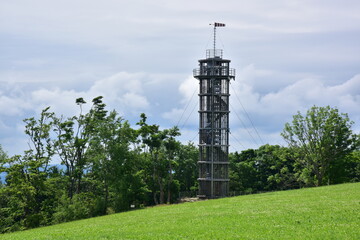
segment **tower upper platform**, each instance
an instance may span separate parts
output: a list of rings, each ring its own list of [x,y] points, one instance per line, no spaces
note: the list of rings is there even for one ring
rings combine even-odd
[[[193,70],[193,75],[195,78],[218,77],[222,77],[232,79],[236,78],[235,77],[235,69],[231,68],[229,68],[229,64],[231,61],[227,59],[223,59],[223,50],[221,49],[208,49],[206,52],[206,59],[199,59],[200,67]]]

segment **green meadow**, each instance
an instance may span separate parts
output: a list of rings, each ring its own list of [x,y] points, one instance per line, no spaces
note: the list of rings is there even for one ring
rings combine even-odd
[[[24,240],[37,239],[164,239],[360,239],[360,183],[352,183],[322,187],[258,194],[181,204],[160,206],[72,222],[7,234],[0,235],[0,239]]]

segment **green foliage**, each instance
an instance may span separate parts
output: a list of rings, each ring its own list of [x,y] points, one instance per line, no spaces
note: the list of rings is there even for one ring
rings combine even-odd
[[[298,152],[300,156],[297,160],[301,167],[298,174],[299,180],[303,181],[306,185],[313,186],[318,186],[326,184],[330,184],[343,182],[342,178],[343,174],[339,169],[344,165],[344,158],[360,145],[358,136],[352,133],[351,127],[353,123],[349,119],[347,114],[339,113],[338,109],[328,107],[319,107],[313,106],[304,117],[300,112],[293,117],[292,124],[287,123],[282,133],[282,135],[294,152]]]
[[[295,115],[292,124],[287,123],[282,135],[289,144],[289,147],[285,147],[266,145],[262,146],[258,149],[251,149],[243,151],[240,153],[231,153],[229,157],[230,163],[230,191],[234,191],[237,194],[244,194],[257,192],[292,189],[307,186],[317,186],[327,184],[333,184],[359,181],[359,157],[358,153],[359,143],[359,136],[353,133],[351,129],[352,123],[346,114],[339,113],[338,110],[328,107],[314,107],[308,111],[306,116],[303,116],[299,113]]]
[[[44,177],[45,172],[37,172],[37,169],[30,167],[31,163],[28,158],[24,158],[17,156],[7,160],[9,165],[6,169],[7,174],[5,187],[0,189],[1,201],[0,210],[2,213],[2,220],[0,226],[1,232],[11,231],[47,225],[50,223],[52,214],[56,203],[56,198],[58,183],[55,183],[56,179],[51,179]]]
[[[139,208],[156,203],[175,202],[180,190],[180,182],[175,175],[182,150],[182,144],[175,139],[180,135],[178,127],[161,130],[158,125],[147,125],[145,114],[142,114],[139,123],[141,129],[135,130],[114,111],[108,112],[101,96],[93,99],[91,108],[87,113],[83,109],[83,105],[87,102],[82,98],[77,98],[76,103],[79,107],[79,115],[68,117],[58,116],[50,111],[49,107],[43,110],[38,119],[34,118],[25,119],[25,132],[29,139],[29,149],[25,151],[23,155],[8,158],[0,146],[0,173],[6,172],[5,184],[0,184],[0,232],[8,232],[96,216],[128,210],[134,207]],[[50,166],[53,160],[61,162],[60,166]],[[192,187],[196,179],[192,178],[188,183]],[[151,199],[150,192],[155,197]]]
[[[229,157],[230,165],[230,170],[229,174],[230,178],[230,191],[242,192],[246,193],[250,193],[254,191],[255,184],[257,183],[256,174],[255,164],[255,160],[256,154],[254,149],[250,149],[241,152],[240,155],[238,152],[230,153]]]
[[[54,213],[52,223],[59,223],[92,217],[97,215],[93,214],[96,213],[97,201],[98,199],[91,193],[81,193],[74,195],[71,200],[66,194],[62,195],[60,199],[59,198],[59,203]]]
[[[174,167],[174,177],[180,184],[179,188],[180,192],[193,192],[197,190],[197,183],[198,173],[197,164],[199,153],[198,148],[191,141],[186,145],[181,145],[178,154],[176,158],[176,164]]]
[[[150,208],[107,216],[95,218],[21,232],[2,235],[2,239],[7,240],[28,239],[46,240],[65,239],[360,239],[360,225],[359,218],[360,206],[359,202],[360,188],[360,183],[315,188],[311,188],[236,197]]]
[[[289,149],[284,147],[268,145],[265,145],[256,150],[252,149],[246,150],[239,153],[231,153],[229,157],[230,163],[230,191],[234,191],[240,194],[248,194],[248,193],[289,189],[298,188],[298,184],[295,177],[294,168],[295,157]]]
[[[11,158],[2,159],[1,166],[1,172],[6,172],[6,184],[1,190],[2,203],[0,206],[0,212],[2,212],[2,220],[0,226],[0,232],[12,231],[41,226],[48,224],[51,217],[54,202],[52,200],[55,194],[49,183],[48,174],[48,169],[51,158],[54,154],[52,143],[50,138],[50,134],[52,125],[51,120],[53,113],[49,112],[49,107],[42,111],[38,120],[33,118],[25,119],[25,132],[29,138],[29,150],[25,151],[24,156],[15,156]]]
[[[176,157],[179,152],[181,144],[175,140],[175,137],[180,135],[179,129],[176,127],[169,129],[160,130],[158,125],[148,125],[146,121],[147,119],[146,114],[141,114],[141,119],[137,124],[141,127],[138,131],[142,141],[144,150],[144,156],[146,159],[148,154],[150,158],[148,162],[148,170],[151,171],[151,178],[148,178],[151,182],[149,186],[153,194],[153,200],[155,204],[161,204],[165,203],[165,193],[167,193],[167,203],[171,203],[173,201],[171,196],[174,194],[174,189],[178,189],[177,185],[174,181],[174,167],[176,164]]]
[[[360,151],[358,150],[357,150],[346,156],[345,160],[344,161],[344,167],[340,169],[345,172],[343,179],[343,182],[360,182]]]
[[[182,144],[176,139],[180,134],[178,127],[163,129],[158,125],[147,123],[146,114],[141,114],[137,129],[132,128],[128,121],[119,116],[116,111],[107,111],[101,96],[93,99],[89,111],[85,112],[82,107],[87,103],[82,97],[75,100],[79,108],[79,114],[66,118],[51,112],[49,107],[44,109],[38,118],[25,119],[25,132],[29,140],[29,148],[20,156],[8,157],[0,145],[0,173],[6,173],[5,182],[0,184],[0,233],[9,232],[130,210],[151,205],[176,202],[183,192],[189,195],[196,195],[198,174],[197,165],[199,150],[193,143]],[[350,128],[351,124],[346,115],[339,114],[336,109],[314,107],[305,118],[298,114],[294,119],[293,126],[288,124],[283,133],[291,143],[289,148],[269,145],[230,154],[230,190],[239,194],[291,189],[323,183],[357,182],[360,178],[360,160],[358,136],[352,134]],[[60,162],[57,166],[51,165],[53,161]],[[310,140],[304,136],[312,136]],[[323,175],[320,182],[319,174]],[[301,132],[305,135],[295,135]],[[217,222],[208,222],[212,225]]]
[[[1,145],[0,146],[0,164],[1,164],[5,161],[8,157],[6,153],[3,149]],[[2,165],[1,165],[0,165],[1,168]]]

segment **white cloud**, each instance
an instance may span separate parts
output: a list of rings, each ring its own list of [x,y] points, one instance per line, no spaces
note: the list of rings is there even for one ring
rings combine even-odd
[[[90,88],[89,92],[95,94],[101,95],[105,95],[111,99],[116,99],[118,95],[128,92],[136,93],[140,93],[143,91],[141,81],[146,77],[145,74],[137,73],[133,73],[121,72],[111,75],[113,76],[96,81],[94,85]]]
[[[0,131],[3,132],[4,132],[10,129],[9,125],[8,127],[0,118]]]
[[[173,124],[177,124],[178,122],[183,116],[184,109],[174,108],[172,109],[171,110],[171,111],[163,113],[162,116],[163,118],[171,120],[171,121]]]
[[[51,106],[50,110],[56,113],[58,116],[63,115],[67,117],[77,115],[80,110],[74,101],[78,98],[83,97],[87,103],[83,107],[84,111],[87,111],[91,105],[91,100],[100,95],[104,97],[104,102],[109,110],[115,109],[128,120],[128,116],[138,116],[139,112],[149,107],[150,104],[143,90],[143,83],[150,79],[149,75],[141,73],[131,73],[121,72],[112,75],[109,77],[97,80],[87,89],[80,91],[62,89],[58,87],[47,88],[41,87],[41,84],[33,86],[34,90],[26,91],[27,84],[22,87],[17,85],[16,91],[0,92],[0,129],[3,134],[0,143],[7,147],[12,144],[7,142],[11,140],[22,142],[17,139],[26,138],[23,132],[23,126],[22,119],[30,117],[35,117],[46,107]],[[14,83],[3,83],[6,89]],[[13,155],[15,147],[11,146],[9,150]],[[11,118],[15,120],[11,124],[8,122]],[[18,148],[24,147],[24,144],[18,145]]]
[[[360,96],[360,74],[357,75],[354,76],[354,77],[347,81],[337,86],[329,87],[328,92],[329,90],[329,94],[336,94],[337,92],[341,94],[348,94]]]
[[[0,95],[0,115],[11,116],[19,116],[24,113],[25,110],[27,110],[31,109],[32,105],[24,99],[20,98],[15,98],[4,95]]]
[[[315,104],[316,105],[330,105],[334,106],[345,105],[341,104],[344,97],[348,100],[357,101],[360,93],[360,78],[358,74],[356,76],[337,85],[328,86],[324,79],[316,78],[306,78],[300,79],[292,83],[274,91],[269,91],[265,93],[261,94],[259,92],[263,91],[261,86],[254,82],[246,80],[234,82],[231,89],[233,93],[232,99],[232,103],[236,102],[238,96],[240,100],[246,106],[250,112],[257,112],[262,115],[271,113],[276,114],[285,113],[292,109],[299,110]],[[276,80],[277,75],[282,73],[276,73],[278,74],[271,77]],[[253,75],[250,79],[255,78]]]
[[[146,75],[142,74],[121,72],[106,78],[95,81],[91,87],[87,90],[85,89],[81,91],[60,89],[59,87],[49,88],[40,87],[25,94],[26,90],[18,86],[16,91],[6,92],[0,92],[0,116],[16,116],[20,117],[24,115],[26,111],[34,111],[38,113],[47,106],[51,106],[51,110],[59,114],[64,114],[65,116],[69,116],[77,114],[79,110],[75,103],[75,99],[82,97],[89,103],[83,107],[89,107],[92,99],[100,95],[104,97],[104,101],[112,108],[120,108],[120,111],[127,111],[147,108],[149,103],[146,97],[143,93],[142,85],[141,81],[146,81]],[[7,84],[12,86],[12,83]]]
[[[182,107],[173,107],[170,111],[162,113],[162,117],[169,120],[174,124],[178,124],[180,128],[192,126],[196,126],[198,123],[198,116],[197,112],[198,108],[198,95],[197,97],[198,91],[199,83],[197,79],[196,79],[189,75],[184,81],[179,84],[178,90],[182,97],[179,103],[182,105]],[[178,103],[174,104],[178,105]]]
[[[186,80],[181,83],[179,87],[179,91],[183,96],[182,103],[186,103],[191,100],[198,91],[199,85],[199,81],[191,76],[189,76]]]
[[[359,98],[359,71],[360,1],[351,0],[345,4],[341,0],[298,1],[230,0],[223,4],[213,1],[200,0],[192,3],[190,8],[183,1],[145,0],[130,1],[125,4],[121,1],[77,1],[13,0],[0,2],[0,34],[2,38],[0,66],[0,119],[3,125],[13,128],[17,123],[50,105],[58,114],[71,115],[78,113],[78,108],[74,102],[76,98],[83,97],[91,105],[92,98],[102,95],[109,109],[116,109],[126,120],[144,110],[154,123],[162,125],[185,124],[183,131],[197,131],[198,117],[197,95],[198,81],[190,76],[192,70],[197,64],[197,57],[203,57],[204,48],[211,47],[212,29],[207,24],[216,21],[227,23],[226,28],[218,31],[218,46],[222,46],[230,57],[233,67],[237,69],[237,77],[231,88],[231,129],[246,146],[252,142],[247,139],[248,131],[254,131],[237,98],[239,98],[264,140],[276,143],[276,137],[286,122],[299,110],[303,112],[313,105],[330,105],[339,107],[340,111],[345,112],[356,122],[360,122]],[[239,115],[246,127],[242,125],[235,112]],[[0,142],[7,137],[2,134]]]
[[[351,116],[355,116],[355,120],[359,120],[360,112],[359,108],[360,104],[360,78],[358,75],[346,81],[342,84],[330,86],[326,85],[325,80],[317,79],[313,78],[301,79],[275,92],[269,92],[261,96],[254,87],[250,85],[252,82],[241,82],[234,86],[233,93],[230,101],[233,107],[234,111],[231,115],[231,125],[235,128],[234,133],[236,138],[240,139],[245,141],[244,145],[254,146],[253,137],[258,143],[260,140],[257,136],[256,131],[252,126],[252,122],[262,138],[268,141],[282,142],[279,134],[285,123],[291,121],[292,117],[298,111],[305,115],[307,109],[314,105],[319,106],[329,106],[339,108],[340,112],[347,113]],[[239,105],[238,96],[246,111]],[[244,127],[249,129],[245,131]],[[250,121],[247,117],[250,116]],[[273,137],[278,134],[278,137]]]
[[[238,148],[254,148],[266,143],[283,145],[284,143],[280,134],[286,122],[290,122],[293,116],[299,111],[305,113],[312,105],[337,107],[342,112],[347,113],[351,116],[360,116],[360,111],[358,107],[360,104],[360,75],[357,75],[348,80],[342,81],[342,83],[333,85],[328,85],[325,79],[309,74],[302,74],[296,73],[292,75],[285,73],[291,79],[280,83],[276,83],[277,79],[283,77],[281,72],[277,72],[258,69],[252,64],[238,71],[239,76],[236,81],[231,81],[230,94],[231,92],[230,103],[230,126],[232,134],[232,142]],[[198,93],[198,84],[193,77],[189,77],[179,84],[178,90],[182,97],[180,103],[183,107],[175,107],[168,111],[163,113],[162,117],[169,120],[174,124],[185,122],[188,117],[187,125],[197,129],[198,121],[197,109],[192,113],[191,107],[196,105],[198,98],[197,96],[190,101],[193,92]],[[261,81],[264,76],[271,80],[277,87],[263,87]],[[186,106],[190,103],[189,107]]]
[[[38,112],[45,107],[51,106],[52,111],[69,116],[76,114],[79,110],[75,103],[75,99],[82,97],[89,103],[84,105],[85,109],[91,105],[91,100],[98,96],[104,96],[104,101],[110,109],[116,109],[122,113],[131,112],[143,109],[149,106],[149,103],[145,95],[141,95],[143,91],[141,81],[145,81],[147,75],[143,74],[120,72],[109,77],[95,81],[93,85],[87,90],[82,91],[68,90],[63,90],[59,88],[51,89],[46,89],[42,88],[38,90],[33,91],[31,95],[31,99]]]
[[[31,58],[33,59],[28,59],[16,60],[12,62],[13,65],[19,67],[29,67],[34,68],[43,67],[50,62],[47,60],[39,58]]]
[[[283,1],[271,2],[263,0],[259,1],[229,1],[225,4],[220,4],[216,1],[207,1],[203,0],[192,2],[191,7],[181,1],[174,1],[170,3],[160,0],[150,1],[134,1],[130,2],[114,1],[74,1],[64,0],[59,2],[40,0],[26,1],[14,0],[12,1],[1,1],[0,6],[0,28],[2,32],[25,35],[38,38],[71,43],[118,47],[123,43],[125,48],[131,46],[131,40],[139,37],[148,38],[171,31],[174,34],[178,35],[173,29],[191,28],[197,29],[216,19],[227,21],[232,28],[275,32],[296,33],[301,32],[358,30],[360,21],[358,13],[359,5],[358,1],[351,1],[345,4],[341,1]]]
[[[77,92],[73,90],[63,90],[58,88],[50,90],[51,89],[42,89],[37,90],[33,91],[31,95],[31,100],[34,106],[37,113],[41,112],[41,110],[49,106],[51,107],[51,111],[55,112],[60,115],[69,116],[76,115],[79,111],[78,105],[77,107],[74,101],[78,98],[82,97],[87,98],[88,94],[84,92]]]
[[[149,103],[145,96],[140,95],[135,93],[130,92],[126,92],[121,99],[123,101],[121,101],[127,108],[134,109],[144,109],[148,107],[149,105]]]
[[[195,143],[195,146],[198,142],[198,130],[196,129],[192,129],[184,128],[182,129],[181,130],[181,137],[180,135],[179,140],[184,144],[188,144],[186,143],[191,142]]]

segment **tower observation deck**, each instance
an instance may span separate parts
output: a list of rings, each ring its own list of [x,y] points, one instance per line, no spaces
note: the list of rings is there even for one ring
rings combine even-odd
[[[227,196],[229,191],[229,163],[228,159],[229,147],[229,88],[230,80],[235,79],[235,69],[230,69],[230,60],[223,59],[223,51],[220,49],[216,49],[216,27],[224,27],[226,24],[214,23],[214,48],[206,51],[206,59],[199,59],[199,68],[193,70],[193,74],[195,78],[199,80],[199,102],[199,159],[198,163],[199,171],[199,197],[206,198],[217,198]]]

